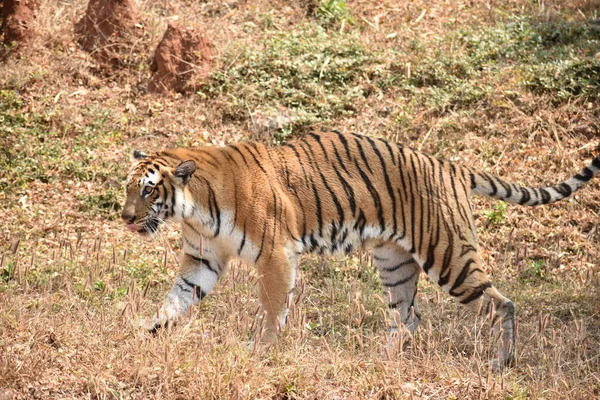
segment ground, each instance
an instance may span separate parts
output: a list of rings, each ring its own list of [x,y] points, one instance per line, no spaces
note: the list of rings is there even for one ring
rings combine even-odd
[[[463,310],[423,276],[418,297],[424,319],[411,344],[403,349],[387,350],[385,305],[368,252],[345,259],[302,258],[297,298],[291,310],[290,323],[275,347],[250,351],[248,345],[258,305],[253,268],[234,263],[216,290],[178,326],[153,338],[139,328],[140,318],[150,316],[169,287],[180,256],[177,226],[168,227],[154,242],[145,242],[124,229],[118,218],[131,151],[254,140],[276,144],[310,129],[330,128],[389,138],[443,158],[488,171],[516,183],[539,185],[554,183],[573,174],[593,158],[600,140],[600,30],[598,1],[444,1],[306,0],[293,5],[285,1],[167,2],[136,1],[138,39],[120,62],[102,63],[81,48],[73,27],[85,13],[87,2],[40,0],[30,41],[6,50],[0,65],[0,322],[0,399],[43,398],[137,399],[222,398],[397,398],[588,399],[600,397],[600,248],[598,179],[569,199],[550,206],[527,208],[474,198],[482,256],[496,286],[516,303],[518,325],[517,364],[504,372],[494,372],[487,366],[495,351],[486,322]],[[205,33],[214,45],[211,72],[190,80],[180,94],[147,94],[152,52],[170,21]]]

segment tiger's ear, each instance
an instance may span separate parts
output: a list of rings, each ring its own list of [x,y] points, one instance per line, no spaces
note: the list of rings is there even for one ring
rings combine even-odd
[[[134,150],[132,154],[132,161],[140,160],[146,158],[147,156],[147,154],[139,150]]]
[[[196,169],[196,163],[192,160],[186,160],[179,164],[175,169],[173,173],[173,176],[176,183],[184,185],[187,183]]]

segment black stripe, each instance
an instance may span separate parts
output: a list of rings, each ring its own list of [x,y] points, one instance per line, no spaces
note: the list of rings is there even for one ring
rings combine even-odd
[[[317,170],[317,168],[319,164],[317,159],[312,148],[306,141],[299,143],[300,148],[303,150],[309,160],[308,163],[313,169],[313,170]]]
[[[257,154],[260,158],[260,153],[255,143],[251,143],[250,146],[246,146],[246,148],[248,152],[251,156],[256,164],[261,170],[264,174],[268,176],[267,172],[259,161],[257,157],[252,150],[254,149],[257,153]]]
[[[378,218],[381,228],[382,233],[385,229],[385,223],[383,214],[383,210],[379,194],[375,188],[372,184],[367,175],[362,170],[359,166],[355,159],[355,164],[357,169],[363,180],[374,202],[377,212]]]
[[[392,272],[396,271],[402,267],[408,265],[413,264],[415,263],[414,259],[411,258],[411,259],[404,261],[392,267],[386,268],[381,268],[382,271],[391,272]]]
[[[458,199],[457,187],[455,181],[455,177],[458,179],[456,168],[452,163],[449,163],[450,169],[448,175],[450,179],[450,186],[452,190],[456,206],[457,207],[450,206],[450,198],[447,192],[447,188],[444,179],[444,169],[442,163],[440,163],[440,169],[439,173],[440,177],[440,185],[444,191],[444,197],[447,202],[447,209],[455,232],[461,240],[465,240],[463,231],[460,227],[453,209],[457,208],[459,216],[465,221],[469,221],[468,215],[464,215],[465,212],[462,206],[458,206],[462,203]]]
[[[280,207],[278,207],[278,199],[275,192],[273,188],[271,186],[271,190],[273,199],[273,226],[272,243],[272,247],[274,250],[275,244],[275,240],[277,236],[277,228],[279,224],[278,220],[279,221],[280,221],[284,220],[282,219]],[[280,214],[279,216],[277,215]]]
[[[469,269],[472,264],[476,264],[474,260],[470,258],[467,261],[462,268],[459,274],[456,278],[449,292],[452,296],[457,296],[461,295],[455,292],[454,291],[462,285],[469,274]]]
[[[400,182],[402,189],[398,188],[397,189],[398,198],[399,202],[399,210],[401,214],[401,218],[402,228],[401,236],[398,240],[404,239],[406,235],[406,221],[405,214],[406,207],[404,207],[404,202],[403,198],[407,198],[408,194],[407,191],[407,187],[404,175],[402,168],[402,164],[400,162],[400,157],[404,158],[404,154],[400,153],[399,160],[399,164],[398,171],[400,179]]]
[[[438,285],[442,286],[446,285],[449,281],[450,276],[452,269],[450,268],[452,260],[453,253],[454,247],[454,237],[452,234],[448,234],[449,242],[444,254],[440,271],[440,277],[438,281]],[[446,226],[448,230],[447,222],[445,220],[444,222]],[[444,272],[449,271],[446,273]]]
[[[354,230],[358,229],[359,231],[360,236],[362,237],[366,223],[367,222],[364,213],[362,209],[358,209],[358,216],[356,221],[354,225]]]
[[[192,242],[190,242],[188,238],[184,236],[183,237],[183,238],[187,245],[191,247],[196,250],[199,250],[199,246],[194,245]]]
[[[333,169],[337,176],[342,186],[347,197],[352,215],[355,216],[356,214],[356,203],[353,190],[349,184],[343,177],[335,164],[332,164]],[[337,149],[336,152],[337,154]]]
[[[331,196],[337,211],[338,215],[338,220],[341,226],[344,222],[344,212],[342,207],[337,197],[327,182],[322,172],[320,172],[320,176],[325,187],[330,194]]]
[[[495,196],[497,193],[497,186],[494,180],[495,179],[494,177],[489,175],[490,174],[486,174],[485,177],[488,181],[491,187],[492,191],[493,192],[489,193],[489,196]]]
[[[322,238],[323,221],[322,214],[322,206],[320,197],[317,189],[314,183],[311,178],[312,189],[313,195],[315,199],[316,213],[317,223],[319,227],[319,234]]]
[[[336,147],[333,148],[335,157],[336,157],[337,163],[344,171],[347,175],[352,176],[346,167],[346,162],[343,161],[341,156],[338,151]],[[334,163],[331,165],[335,167],[337,165]]]
[[[549,203],[551,199],[551,195],[550,194],[545,188],[541,188],[540,191],[542,199],[542,203],[545,204]]]
[[[403,279],[401,279],[393,283],[384,283],[382,284],[386,287],[396,287],[400,285],[404,284],[412,280],[415,276],[415,275],[418,271],[419,270],[414,270],[412,274],[408,277]]]
[[[239,166],[237,162],[227,151],[227,148],[223,148],[221,152],[222,155],[229,161],[235,164],[235,166],[239,168]]]
[[[386,147],[389,153],[392,160],[392,164],[397,165],[397,163],[395,155],[392,148],[388,142],[389,141],[379,138],[378,139],[379,141],[383,143]]]
[[[188,253],[186,253],[184,254],[190,257],[197,262],[199,262],[206,266],[209,270],[217,275],[219,275],[219,272],[213,268],[208,260],[202,257],[198,257]]]
[[[413,235],[413,248],[417,247],[419,255],[422,255],[421,247],[423,243],[423,235],[424,231],[423,222],[423,215],[424,211],[423,202],[423,196],[418,192],[419,205],[419,209],[420,213],[418,220],[419,226],[418,231],[419,239],[418,243],[415,236],[416,226],[415,224],[417,221],[413,219],[412,223]],[[411,169],[414,175],[415,188],[417,188],[418,183],[419,173],[415,164],[415,158],[417,158],[417,163],[420,167],[420,163],[417,155],[413,152],[410,157],[411,161],[412,169]],[[421,172],[420,176],[422,176]],[[414,212],[413,217],[414,219]]]
[[[188,222],[189,221],[184,220],[184,224],[190,228],[196,235],[201,236],[203,235],[192,225]]]
[[[243,237],[238,250],[238,255],[241,255],[241,253],[246,241],[246,222],[244,221],[243,233]]]
[[[181,278],[184,283],[192,288],[194,288],[196,293],[196,297],[200,300],[202,300],[207,294],[197,285],[191,282],[184,277],[181,277]]]
[[[216,230],[214,233],[214,237],[218,236],[220,232],[221,222],[221,212],[216,199],[216,194],[212,188],[208,180],[204,179],[206,183],[208,189],[209,201],[209,211],[213,220],[216,225]]]
[[[487,282],[483,284],[482,284],[475,288],[473,290],[470,295],[466,298],[460,301],[461,304],[468,304],[482,296],[486,289],[490,288],[492,286],[491,282]]]
[[[596,157],[592,162],[592,164],[595,168],[600,169],[600,157]]]
[[[425,233],[430,233],[434,227],[432,225],[436,218],[437,210],[434,209],[434,205],[439,200],[439,192],[433,189],[436,188],[435,181],[435,164],[433,158],[427,157],[423,162],[423,175],[428,196],[427,199],[427,211],[424,216],[424,221],[426,218],[426,228]],[[429,241],[430,245],[433,244],[437,246],[439,239],[439,223],[436,227],[436,239],[434,240],[430,237]],[[425,160],[429,160],[429,164],[431,167],[431,171],[428,170],[428,166]]]
[[[512,193],[512,191],[509,185],[501,179],[498,179],[498,183],[505,189],[506,193],[504,196],[507,199],[511,197]]]
[[[428,247],[427,261],[423,264],[423,269],[427,274],[429,270],[434,264],[435,262],[435,250],[439,240],[439,223],[438,226],[437,233],[436,237],[436,240],[431,242]]]
[[[588,181],[592,178],[594,174],[592,170],[587,167],[584,167],[582,171],[576,175],[575,174],[574,178],[579,180],[583,182],[587,182]]]
[[[291,148],[294,153],[294,154],[298,160],[298,164],[299,164],[302,170],[304,178],[305,183],[308,185],[308,177],[306,171],[304,167],[305,162],[304,162],[296,148],[293,144],[287,144],[284,146]]]
[[[329,161],[328,154],[328,153],[323,144],[319,135],[314,134],[316,133],[311,132],[307,135],[313,138],[319,145],[322,151],[326,161]]]
[[[554,187],[563,197],[567,197],[571,195],[572,191],[572,188],[566,183],[564,182]]]
[[[472,245],[467,245],[463,244],[462,247],[461,254],[460,252],[460,257],[462,257],[469,252],[471,252],[471,251],[476,253],[477,251],[477,249]]]
[[[531,197],[529,190],[525,187],[521,187],[520,190],[522,194],[522,195],[521,199],[517,202],[521,205],[524,205],[530,201]]]
[[[242,152],[241,152],[237,146],[233,145],[229,145],[229,148],[233,149],[236,152],[241,156],[243,160],[245,165],[248,167],[249,165],[246,158]]]
[[[373,172],[371,168],[364,152],[364,150],[361,143],[359,139],[357,139],[362,137],[358,136],[357,135],[358,138],[355,138],[355,142],[359,152],[360,156],[369,172],[372,174]],[[355,160],[355,162],[358,168],[358,164]]]
[[[415,182],[413,183],[413,179],[410,173],[412,169],[414,172],[414,162],[412,161],[412,157],[410,157],[411,161],[412,167],[407,169],[407,177],[410,195],[408,196],[410,203],[409,210],[410,208],[410,215],[411,219],[410,223],[411,231],[411,246],[410,253],[415,253],[416,250],[415,245],[415,194],[417,183]]]
[[[186,288],[182,285],[180,283],[176,283],[176,284],[180,289],[181,291],[189,293],[193,292],[191,290]]]
[[[339,139],[341,142],[346,152],[347,158],[351,160],[352,159],[349,147],[348,142],[345,136],[338,131],[334,130],[333,132],[337,134]]]
[[[171,191],[171,195],[172,199],[170,211],[172,216],[173,214],[174,216],[174,210],[176,203],[175,188],[173,184],[171,183],[170,182]]]
[[[216,169],[219,169],[220,164],[216,158],[210,154],[206,152],[201,152],[193,155],[196,156],[192,158],[194,158],[201,163],[205,163],[210,165]],[[207,157],[208,158],[203,158],[203,157]]]
[[[233,181],[233,188],[234,208],[233,223],[231,229],[230,234],[232,234],[238,225],[237,221],[238,217],[238,208],[237,182],[236,178],[237,174],[233,173],[234,174],[231,174]]]
[[[381,153],[377,147],[375,142],[370,138],[367,137],[367,140],[370,144],[373,150],[379,159],[382,165],[382,173],[383,173],[386,186],[389,195],[392,201],[392,205],[393,225],[393,232],[395,233],[397,232],[396,209],[397,211],[396,204],[396,200],[392,186],[387,169],[385,161]],[[382,233],[384,229],[382,226]]]
[[[266,233],[266,226],[263,230],[263,233],[261,241],[261,246],[258,254],[257,255],[256,260],[255,258],[255,263],[258,261],[262,254],[264,246],[264,241]]]
[[[388,308],[393,309],[397,308],[399,304],[400,305],[403,301],[404,300],[401,300],[397,301],[398,302],[388,304]]]

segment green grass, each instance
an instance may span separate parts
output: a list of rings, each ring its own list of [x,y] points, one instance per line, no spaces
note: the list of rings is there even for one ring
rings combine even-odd
[[[384,83],[378,75],[377,65],[381,62],[381,54],[364,48],[357,36],[339,34],[329,31],[318,25],[307,23],[290,32],[271,32],[266,34],[259,48],[245,48],[231,47],[224,55],[223,68],[213,74],[211,80],[201,88],[200,95],[212,97],[224,97],[230,104],[223,118],[234,120],[243,120],[258,114],[271,119],[282,113],[290,113],[288,120],[280,130],[280,136],[284,137],[295,129],[355,113],[356,105],[374,92],[369,82],[375,85]]]
[[[592,23],[540,22],[524,17],[514,17],[494,26],[465,26],[436,38],[421,39],[417,37],[402,48],[366,46],[360,41],[360,32],[356,27],[343,34],[314,22],[306,22],[290,31],[269,30],[257,46],[239,46],[233,45],[224,52],[221,69],[213,73],[209,81],[200,85],[198,93],[201,97],[226,103],[221,116],[224,122],[241,123],[251,121],[267,125],[273,132],[274,141],[278,142],[315,124],[326,124],[337,118],[354,115],[370,95],[400,90],[398,109],[413,110],[425,109],[437,114],[466,109],[489,103],[502,86],[501,96],[510,97],[522,90],[553,94],[553,102],[566,102],[576,98],[595,99],[598,95],[600,61],[593,58],[600,42],[600,29]],[[318,4],[322,15],[337,15],[347,9],[345,3],[337,1],[323,1]],[[400,124],[404,124],[401,112],[397,111]]]
[[[524,89],[537,93],[546,92],[555,95],[554,102],[564,102],[576,98],[597,99],[600,82],[599,61],[594,57],[600,45],[600,26],[585,22],[539,22],[523,17],[513,17],[512,21],[491,27],[467,26],[443,36],[433,45],[423,40],[416,40],[411,44],[412,56],[419,59],[410,75],[401,84],[410,96],[417,96],[411,101],[423,104],[435,112],[461,109],[486,101],[501,86],[505,93]]]
[[[53,185],[58,184],[62,185],[69,182],[92,183],[93,192],[79,195],[80,211],[100,216],[112,218],[119,209],[119,190],[106,186],[113,182],[123,182],[125,171],[118,164],[98,157],[97,152],[102,150],[122,139],[119,129],[119,121],[112,121],[110,110],[82,107],[80,112],[88,123],[81,127],[73,127],[63,117],[60,110],[49,110],[42,112],[29,112],[21,96],[13,90],[2,90],[0,94],[0,119],[5,134],[0,140],[0,191],[14,199],[23,193],[30,183],[35,182]]]
[[[488,222],[494,225],[500,224],[504,222],[508,216],[507,212],[508,204],[502,201],[498,201],[495,205],[493,209],[485,212],[485,216]]]

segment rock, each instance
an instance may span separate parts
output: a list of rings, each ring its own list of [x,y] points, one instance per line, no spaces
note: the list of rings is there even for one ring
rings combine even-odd
[[[205,33],[200,33],[191,28],[183,29],[174,23],[169,23],[162,39],[156,49],[151,67],[152,72],[147,91],[156,93],[184,92],[191,80],[201,80],[207,77],[210,71],[213,57],[212,52],[213,47]]]
[[[23,42],[30,38],[32,33],[32,25],[35,19],[35,13],[38,7],[37,0],[4,0],[0,12],[2,19],[2,24],[0,27],[0,35],[2,43],[9,45],[15,42]]]

